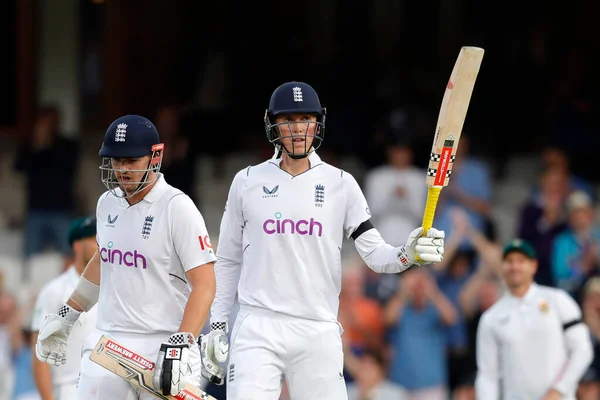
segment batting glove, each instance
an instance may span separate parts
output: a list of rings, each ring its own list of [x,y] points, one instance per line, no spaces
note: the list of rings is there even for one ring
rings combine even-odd
[[[186,385],[193,378],[190,363],[190,350],[193,346],[197,346],[196,340],[193,334],[188,332],[180,332],[171,335],[166,343],[162,343],[158,354],[155,372],[153,378],[153,386],[155,391],[164,395],[176,396]]]
[[[423,228],[421,227],[412,231],[408,237],[406,245],[400,247],[398,257],[401,264],[407,268],[413,265],[424,265],[436,263],[442,261],[444,252],[444,242],[445,232],[433,228],[429,229],[424,237],[423,234]],[[416,259],[418,254],[419,260]]]
[[[51,314],[46,316],[40,329],[35,348],[37,358],[41,361],[56,366],[64,365],[66,362],[67,346],[68,338],[74,324],[82,313],[65,304],[60,309],[57,314]]]
[[[219,363],[223,363],[227,360],[229,348],[229,343],[226,331],[227,329],[227,324],[223,322],[211,323],[211,330],[209,334],[205,335],[201,335],[201,355],[202,365],[201,372],[203,377],[209,381],[217,385],[222,385],[225,380],[226,372]]]

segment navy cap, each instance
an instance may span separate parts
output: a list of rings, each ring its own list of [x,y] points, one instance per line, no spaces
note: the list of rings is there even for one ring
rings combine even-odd
[[[283,84],[276,88],[271,97],[269,105],[268,112],[271,116],[276,116],[280,114],[303,113],[308,113],[322,115],[323,111],[319,98],[315,90],[308,83],[292,81]]]
[[[102,147],[99,153],[100,157],[117,158],[133,158],[151,155],[153,151],[152,147],[160,142],[158,131],[152,122],[143,116],[135,115],[126,115],[115,120],[108,128],[105,135]]]
[[[531,259],[536,259],[536,253],[532,245],[528,242],[524,240],[520,239],[514,239],[505,246],[503,250],[503,258],[506,258],[507,255],[512,252],[519,252]]]
[[[75,241],[86,238],[96,236],[96,218],[92,217],[81,217],[76,219],[70,224],[68,232],[68,242],[71,247]]]

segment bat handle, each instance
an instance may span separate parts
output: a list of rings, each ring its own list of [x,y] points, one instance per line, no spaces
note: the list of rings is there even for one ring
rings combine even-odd
[[[428,189],[427,200],[423,218],[422,222],[422,226],[424,229],[424,235],[433,225],[434,217],[436,208],[441,190],[442,190],[443,186],[429,186]]]
[[[427,200],[422,222],[423,231],[423,235],[426,235],[427,231],[433,226],[433,222],[436,208],[441,190],[442,190],[443,186],[429,186],[428,189]],[[421,262],[422,261],[417,253],[416,257],[417,261]]]

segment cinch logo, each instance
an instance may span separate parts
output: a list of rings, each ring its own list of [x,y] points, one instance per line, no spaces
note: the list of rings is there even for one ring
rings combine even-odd
[[[106,247],[100,248],[100,257],[102,261],[108,263],[116,265],[124,265],[128,267],[133,267],[147,269],[147,262],[145,256],[135,250],[133,252],[129,251],[124,252],[118,249],[113,249],[114,244],[111,240]]]
[[[308,235],[321,237],[323,228],[321,223],[312,218],[308,221],[304,220],[295,221],[290,219],[282,219],[282,214],[279,212],[275,212],[275,219],[267,219],[263,224],[263,229],[266,234],[287,234],[285,233],[293,234]]]

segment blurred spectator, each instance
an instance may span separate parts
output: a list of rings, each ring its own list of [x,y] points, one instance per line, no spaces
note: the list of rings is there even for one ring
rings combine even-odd
[[[0,296],[0,369],[2,372],[0,375],[0,400],[12,400],[10,394],[14,385],[14,370],[12,360],[14,349],[15,341],[13,341],[13,337],[16,309],[16,303],[14,297],[7,292],[3,292]]]
[[[196,179],[196,155],[190,148],[189,139],[182,134],[180,110],[174,105],[166,105],[159,108],[156,114],[155,121],[155,125],[165,146],[161,170],[167,182],[186,194],[197,204],[195,189],[197,184]]]
[[[587,180],[580,177],[572,172],[569,157],[565,151],[561,148],[559,146],[549,145],[542,150],[542,163],[544,169],[552,169],[564,172],[566,174],[568,182],[568,187],[569,191],[576,190],[581,190],[585,192],[594,200],[596,199],[596,194],[593,185]]]
[[[566,204],[568,213],[568,229],[557,236],[552,250],[552,270],[557,286],[565,290],[577,299],[581,298],[578,293],[587,278],[598,274],[600,237],[600,228],[595,218],[595,212],[591,198],[585,192],[575,191],[568,196]]]
[[[19,309],[14,296],[5,292],[0,297],[0,333],[2,358],[9,357],[2,361],[3,372],[1,377],[2,383],[0,387],[0,400],[39,400],[40,398],[34,383],[31,371],[32,352],[29,347],[29,341],[31,330],[29,324],[23,316],[29,312],[27,308]]]
[[[15,380],[12,397],[13,400],[42,400],[36,387],[33,376],[31,372],[32,364],[32,360],[35,356],[29,345],[32,332],[31,327],[26,324],[21,328],[13,333],[18,336],[18,342],[13,361],[15,370]]]
[[[32,351],[35,351],[38,334],[45,317],[49,314],[57,312],[70,297],[87,265],[98,249],[96,238],[96,219],[92,217],[81,217],[72,221],[66,240],[73,250],[74,261],[69,268],[45,284],[42,288],[37,298],[31,323],[32,331],[30,343]],[[31,369],[39,392],[43,400],[63,400],[75,398],[81,361],[81,352],[84,339],[96,327],[97,313],[97,307],[93,306],[88,312],[83,312],[72,329],[68,339],[67,360],[65,364],[60,366],[53,366],[34,357],[32,361]]]
[[[413,268],[402,274],[397,294],[391,298],[385,310],[385,319],[387,326],[391,328],[391,359],[389,376],[391,381],[404,387],[409,393],[409,399],[432,400],[446,400],[448,396],[448,381],[446,349],[446,329],[457,321],[457,311],[439,289],[430,274],[424,269]]]
[[[350,266],[343,272],[338,319],[344,330],[343,336],[353,351],[360,352],[367,349],[380,348],[383,343],[383,332],[384,328],[382,311],[378,302],[372,299],[368,298],[364,295],[364,279],[366,267],[362,268],[359,264]]]
[[[457,150],[452,172],[452,178],[449,184],[441,193],[434,225],[439,229],[444,230],[448,236],[452,232],[452,221],[451,214],[453,208],[458,207],[466,211],[474,228],[484,232],[489,236],[492,229],[489,217],[492,204],[492,183],[489,168],[478,158],[470,154],[469,139],[464,132]],[[472,248],[467,240],[461,242],[461,248],[466,249]]]
[[[344,362],[346,369],[356,376],[356,381],[347,384],[348,400],[407,400],[409,398],[405,390],[400,386],[395,384],[386,378],[386,370],[384,358],[380,352],[370,350],[357,357],[350,351],[345,352]]]
[[[24,252],[26,257],[43,252],[45,248],[47,238],[51,239],[55,248],[67,255],[70,250],[65,240],[73,211],[76,207],[75,196],[75,174],[77,170],[78,160],[77,144],[69,139],[61,137],[59,112],[57,108],[52,106],[40,110],[34,125],[31,140],[23,145],[17,155],[15,162],[15,170],[25,172],[27,183],[27,210],[25,230],[25,243]]]
[[[564,212],[565,199],[569,192],[568,176],[564,169],[553,168],[544,170],[540,178],[539,192],[533,195],[523,207],[521,211],[518,223],[518,236],[530,242],[538,255],[538,269],[535,276],[535,281],[540,284],[550,286],[555,286],[552,271],[552,250],[556,236],[567,228],[566,219]]]
[[[584,288],[582,302],[583,319],[589,329],[592,336],[592,343],[594,347],[594,358],[590,367],[584,376],[579,386],[578,395],[578,400],[596,400],[600,399],[600,277],[593,277],[588,280]]]
[[[364,281],[365,280],[364,292],[365,296],[378,302],[381,306],[385,305],[391,296],[395,293],[398,284],[399,274],[382,274],[374,271],[367,267],[365,271]]]
[[[420,224],[425,204],[427,189],[423,177],[423,171],[413,166],[413,150],[406,132],[391,133],[387,150],[387,165],[382,166],[368,172],[365,178],[365,195],[369,205],[374,224],[387,242],[395,246],[403,245],[414,227]]]

